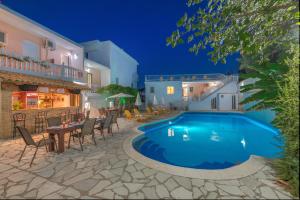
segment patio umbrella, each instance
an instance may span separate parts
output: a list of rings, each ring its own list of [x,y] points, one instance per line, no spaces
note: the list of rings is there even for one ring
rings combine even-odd
[[[164,105],[165,105],[165,100],[163,96],[161,99],[161,104]]]
[[[131,98],[135,96],[127,94],[121,93],[120,93],[109,97],[107,97],[107,99],[114,98]]]
[[[158,105],[158,102],[155,94],[153,100],[153,105]]]
[[[141,106],[142,105],[141,98],[139,93],[138,91],[135,103],[136,106]]]

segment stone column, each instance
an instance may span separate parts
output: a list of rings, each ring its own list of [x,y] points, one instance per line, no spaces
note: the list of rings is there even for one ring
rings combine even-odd
[[[2,84],[2,80],[0,77],[0,139],[2,135],[3,136],[5,134],[1,131],[3,130],[2,117],[2,89],[1,82]]]

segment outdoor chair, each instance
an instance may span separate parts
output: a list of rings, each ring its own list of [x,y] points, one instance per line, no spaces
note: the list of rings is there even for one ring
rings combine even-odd
[[[46,127],[46,123],[47,111],[40,111],[42,112],[37,112],[39,113],[35,116],[35,120],[34,131],[36,133],[40,133],[44,131]]]
[[[116,124],[118,130],[119,132],[119,127],[117,119],[118,117],[118,111],[114,111],[113,113],[112,111],[112,125],[115,124]]]
[[[103,138],[104,140],[105,138],[104,133],[104,129],[107,129],[107,133],[111,133],[113,135],[112,129],[112,125],[113,115],[109,114],[106,118],[104,123],[102,123],[97,127],[95,129],[99,130]]]
[[[138,122],[144,122],[149,120],[153,118],[153,115],[152,114],[144,113],[146,114],[141,114],[137,108],[134,108],[134,112],[135,118]]]
[[[71,137],[73,138],[73,142],[75,137],[78,138],[80,145],[82,151],[83,151],[83,147],[82,144],[84,141],[84,137],[88,135],[91,135],[95,145],[97,145],[96,143],[94,131],[94,128],[96,121],[95,117],[90,119],[86,119],[83,125],[83,128],[79,131],[70,132],[70,134],[68,144],[68,148],[70,148],[70,145]]]
[[[104,108],[99,108],[98,110],[99,116],[106,116],[106,112]]]
[[[24,150],[23,150],[19,159],[18,162],[20,162],[23,156],[27,146],[31,146],[36,148],[35,152],[30,163],[30,168],[32,164],[37,152],[39,147],[45,146],[46,151],[48,152],[48,150],[47,145],[48,145],[54,142],[56,151],[57,149],[57,145],[55,141],[56,140],[51,140],[50,138],[46,139],[42,134],[43,138],[37,142],[35,142],[30,134],[26,128],[21,126],[17,126],[16,128],[17,128],[25,143],[25,145]]]
[[[25,127],[26,115],[25,113],[16,113],[14,114],[13,115],[13,140],[16,137],[17,129],[16,127],[18,126],[22,126]]]
[[[65,112],[63,112],[60,114],[61,118],[62,123],[63,122],[65,122],[69,119],[66,118],[68,118],[68,114],[66,110]]]
[[[129,110],[125,110],[124,113],[124,117],[129,120],[133,119],[132,118],[132,115]]]
[[[150,114],[157,115],[160,113],[158,111],[154,110],[153,109],[153,108],[148,106],[146,109],[147,113]]]
[[[55,126],[60,126],[62,124],[61,117],[49,117],[51,118],[47,118],[48,127]]]
[[[85,119],[89,119],[90,114],[90,110],[89,109],[86,113]]]

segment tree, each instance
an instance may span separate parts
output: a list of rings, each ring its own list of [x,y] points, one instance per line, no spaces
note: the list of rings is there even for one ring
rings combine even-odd
[[[292,41],[296,38],[286,36],[292,34],[290,31],[298,21],[296,14],[299,10],[298,0],[211,0],[207,1],[199,0],[188,0],[187,6],[192,7],[198,6],[195,12],[189,16],[187,12],[177,23],[178,29],[173,32],[171,36],[167,38],[167,45],[174,47],[180,44],[187,43],[190,47],[190,51],[197,54],[200,49],[210,49],[209,55],[211,56],[211,60],[215,63],[219,61],[226,62],[226,57],[234,53],[238,52],[244,55],[257,55],[260,61],[267,59],[265,56],[265,50],[275,44],[284,46],[288,42]]]

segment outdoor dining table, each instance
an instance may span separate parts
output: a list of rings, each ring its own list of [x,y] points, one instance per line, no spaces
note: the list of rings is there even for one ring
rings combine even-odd
[[[55,135],[57,135],[58,141],[58,147],[57,152],[59,153],[63,153],[65,148],[64,143],[64,137],[65,133],[68,133],[83,128],[84,122],[85,121],[80,121],[82,122],[72,122],[72,123],[59,126],[54,126],[48,127],[46,131],[48,132],[49,136],[49,138],[55,141]],[[104,118],[97,118],[96,121],[97,124],[101,123],[106,119]],[[49,146],[49,151],[54,151],[54,143],[50,143]]]

